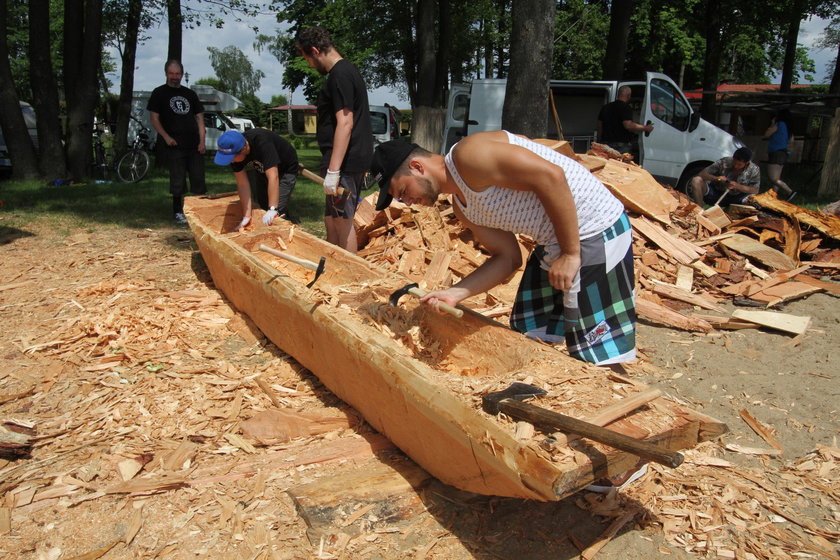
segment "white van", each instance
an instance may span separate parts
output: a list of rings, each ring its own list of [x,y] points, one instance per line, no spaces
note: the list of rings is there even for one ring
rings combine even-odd
[[[630,104],[634,110],[634,122],[653,123],[654,131],[639,135],[641,166],[659,180],[682,188],[691,177],[719,158],[732,155],[736,149],[744,144],[731,135],[701,118],[691,107],[682,92],[668,76],[648,71],[645,82],[551,80],[550,84],[563,135],[577,153],[584,153],[596,138],[597,119],[601,106],[615,100],[619,87],[627,84],[633,90]],[[453,85],[447,109],[447,120],[444,132],[442,153],[446,153],[452,145],[464,136],[475,132],[500,129],[506,86],[505,79],[474,80],[470,85]],[[553,115],[549,109],[547,130],[549,138],[559,138]]]
[[[33,107],[28,102],[20,101],[19,103],[24,120],[29,134],[32,139],[34,146],[38,148],[38,135],[36,117]],[[0,126],[0,175],[5,176],[11,174],[11,160],[3,132]]]
[[[230,116],[229,119],[235,126],[235,129],[242,133],[246,131],[254,128],[254,122],[250,119]]]
[[[400,122],[398,110],[387,104],[383,106],[373,105],[368,106],[371,119],[371,126],[375,145],[400,138]]]

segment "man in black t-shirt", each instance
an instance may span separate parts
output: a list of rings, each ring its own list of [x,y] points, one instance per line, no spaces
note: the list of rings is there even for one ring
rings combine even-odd
[[[622,154],[628,153],[633,154],[633,158],[637,163],[639,159],[638,132],[650,132],[654,129],[652,124],[642,125],[633,121],[633,112],[628,102],[631,97],[631,88],[625,85],[619,88],[616,100],[603,106],[599,112],[597,125],[599,141],[615,149]]]
[[[186,175],[189,174],[190,192],[197,194],[206,194],[204,170],[205,139],[204,108],[195,92],[188,88],[180,85],[183,74],[183,67],[179,61],[170,59],[165,66],[167,83],[153,90],[146,107],[150,112],[151,124],[167,147],[167,154],[170,170],[170,191],[173,197],[173,211],[176,222],[182,223],[186,222],[183,212],[183,199],[186,189]]]
[[[243,133],[233,130],[225,131],[217,141],[218,149],[214,160],[217,165],[230,165],[235,177],[242,207],[243,218],[237,229],[247,226],[251,219],[252,207],[252,191],[260,207],[266,211],[262,220],[265,225],[270,225],[278,215],[290,219],[288,205],[295,186],[299,166],[297,152],[290,143],[273,132],[263,128],[253,128]],[[246,171],[246,167],[254,171],[252,181]]]
[[[328,241],[354,253],[358,250],[353,220],[373,154],[373,139],[366,86],[357,68],[343,57],[335,48],[328,32],[322,28],[314,27],[303,30],[296,39],[297,51],[305,58],[309,65],[327,78],[319,95],[317,106],[317,127],[316,134],[322,155],[321,173],[324,178],[324,190],[326,197],[325,222]],[[341,195],[336,195],[339,185],[344,189]]]

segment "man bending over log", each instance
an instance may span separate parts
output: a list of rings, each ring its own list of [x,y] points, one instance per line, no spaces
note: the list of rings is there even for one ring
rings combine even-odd
[[[398,139],[378,145],[374,154],[372,171],[381,186],[376,210],[385,209],[394,197],[408,205],[416,203],[432,207],[440,194],[451,195],[456,215],[491,254],[491,258],[451,288],[430,292],[421,300],[436,310],[440,302],[452,305],[500,284],[520,267],[522,259],[516,235],[520,232],[533,238],[537,244],[527,263],[510,319],[511,327],[532,337],[556,343],[564,338],[572,357],[603,366],[635,359],[635,312],[632,231],[622,203],[582,165],[542,145],[504,131],[475,133],[457,143],[445,157]]]

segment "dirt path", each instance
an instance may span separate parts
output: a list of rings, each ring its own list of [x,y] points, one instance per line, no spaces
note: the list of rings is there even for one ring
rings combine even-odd
[[[35,559],[100,558],[367,558],[456,559],[465,558],[574,559],[616,520],[625,521],[598,555],[598,559],[728,557],[794,558],[796,552],[814,557],[836,555],[840,504],[837,340],[840,326],[839,298],[819,294],[789,305],[784,311],[813,317],[811,330],[800,339],[753,330],[694,335],[641,325],[639,346],[645,357],[631,373],[729,424],[730,434],[687,455],[688,463],[673,473],[654,469],[619,496],[582,492],[554,505],[466,494],[431,482],[398,519],[387,521],[376,513],[340,512],[335,530],[321,538],[300,517],[287,490],[383,462],[399,467],[407,462],[295,362],[260,336],[215,290],[187,230],[78,229],[37,220],[19,234],[0,239],[0,320],[4,326],[0,346],[0,421],[38,434],[31,457],[0,461],[0,558]],[[238,423],[273,404],[254,379],[261,375],[281,404],[293,409],[351,418],[346,428],[253,449],[236,434]],[[773,457],[726,450],[724,445],[771,449],[738,415],[742,408],[772,429],[785,454]]]

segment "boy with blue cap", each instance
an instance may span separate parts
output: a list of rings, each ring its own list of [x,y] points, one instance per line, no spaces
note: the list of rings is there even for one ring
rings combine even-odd
[[[288,206],[292,192],[295,186],[299,165],[296,151],[290,143],[273,132],[263,128],[254,128],[241,133],[235,130],[229,130],[223,133],[217,141],[218,149],[214,160],[216,164],[224,166],[230,165],[235,177],[241,204],[243,217],[237,229],[243,228],[251,222],[252,204],[252,181],[245,169],[253,172],[254,191],[253,195],[260,207],[266,210],[262,220],[265,225],[270,225],[278,215],[289,219]]]

